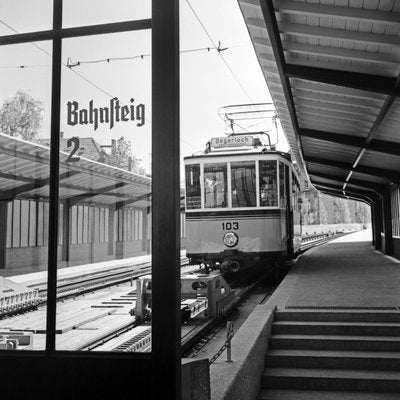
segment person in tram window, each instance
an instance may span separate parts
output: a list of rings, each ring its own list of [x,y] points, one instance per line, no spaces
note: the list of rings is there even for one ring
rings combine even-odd
[[[260,187],[260,205],[263,206],[276,206],[276,202],[277,188],[276,181],[272,176],[268,175],[267,175],[262,178],[263,182]]]

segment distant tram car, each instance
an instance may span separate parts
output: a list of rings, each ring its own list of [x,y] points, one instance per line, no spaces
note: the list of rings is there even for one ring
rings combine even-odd
[[[290,259],[299,251],[301,242],[301,225],[299,208],[300,188],[298,179],[289,154],[269,149],[262,145],[259,138],[249,135],[232,135],[224,138],[213,138],[207,145],[207,149],[203,154],[185,157],[186,209],[186,252],[191,264],[202,264],[211,269],[219,269],[223,272],[233,272],[265,262],[280,263],[286,259]]]

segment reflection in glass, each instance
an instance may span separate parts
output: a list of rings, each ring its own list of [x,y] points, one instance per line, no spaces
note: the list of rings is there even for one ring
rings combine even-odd
[[[150,275],[151,222],[151,140],[150,107],[151,76],[150,59],[124,60],[79,65],[62,70],[60,157],[59,201],[62,212],[58,269],[59,282],[73,283],[79,296],[57,304],[57,350],[124,351],[149,351],[148,342],[136,347],[124,346],[129,342],[136,343],[135,337],[151,327],[151,276],[147,277],[146,286],[138,278],[146,272]],[[151,33],[140,31],[63,40],[63,60],[74,60],[98,58],[105,60],[113,55],[150,53]],[[133,327],[141,318],[145,319],[139,327]],[[150,331],[144,337],[150,337]]]
[[[256,207],[256,190],[255,167],[255,161],[245,162],[231,162],[231,169],[232,207]]]
[[[52,28],[53,18],[53,0],[35,0],[34,2],[31,0],[18,0],[6,1],[0,1],[0,14],[1,18],[0,29],[0,36],[11,35],[18,33],[23,33],[48,30]]]
[[[0,223],[2,228],[0,232],[0,317],[0,349],[41,350],[45,349],[46,315],[47,255],[48,251],[49,181],[49,149],[42,145],[42,139],[49,138],[50,132],[51,45],[47,42],[0,46],[0,58],[7,67],[1,69],[0,80]],[[15,1],[4,15],[11,15],[25,2]],[[37,2],[39,7],[44,2]]]
[[[226,163],[222,163],[218,164],[204,164],[204,208],[222,208],[227,207],[227,167]]]
[[[273,160],[263,160],[259,162],[259,174],[260,196],[260,206],[278,206],[277,181],[277,161]]]
[[[151,0],[121,0],[105,1],[101,2],[97,0],[69,0],[63,2],[63,27],[73,27],[87,25],[93,25],[118,22],[130,20],[138,20],[151,18]]]

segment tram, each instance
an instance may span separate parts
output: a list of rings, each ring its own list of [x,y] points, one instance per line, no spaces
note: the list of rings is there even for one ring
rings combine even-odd
[[[212,139],[207,144],[206,151],[202,154],[185,157],[186,221],[186,252],[191,264],[201,264],[211,270],[218,269],[226,273],[234,272],[265,262],[282,264],[284,260],[293,258],[300,249],[301,241],[301,219],[300,210],[301,194],[298,176],[288,153],[277,151],[272,147],[262,144],[260,138],[254,135],[234,134],[226,137]]]

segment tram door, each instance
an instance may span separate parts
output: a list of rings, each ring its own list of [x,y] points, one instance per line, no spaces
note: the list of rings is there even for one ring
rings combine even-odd
[[[291,196],[292,192],[290,184],[290,173],[288,165],[285,164],[285,192],[287,197],[286,202],[286,220],[287,242],[287,249],[288,259],[292,259],[294,255],[294,250],[293,243],[294,237],[293,214],[293,209],[291,203]]]

